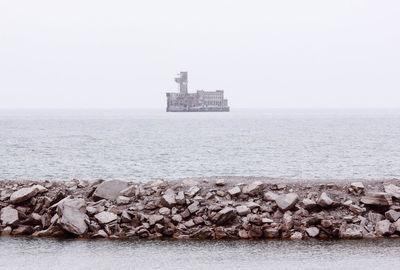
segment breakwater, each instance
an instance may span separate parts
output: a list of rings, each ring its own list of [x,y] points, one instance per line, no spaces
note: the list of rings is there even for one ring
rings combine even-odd
[[[1,235],[31,235],[37,237],[71,237],[94,238],[143,238],[147,239],[164,238],[187,239],[289,239],[296,240],[313,238],[324,239],[351,239],[389,237],[400,237],[400,180],[383,181],[314,183],[300,182],[289,182],[260,178],[213,178],[211,179],[188,179],[169,182],[158,180],[147,183],[126,182],[117,180],[107,181],[100,180],[90,181],[74,180],[66,182],[55,182],[16,181],[6,180],[0,181],[0,227]]]

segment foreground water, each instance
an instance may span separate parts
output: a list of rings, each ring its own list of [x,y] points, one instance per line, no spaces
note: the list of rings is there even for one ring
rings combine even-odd
[[[255,241],[148,241],[112,241],[60,240],[46,239],[12,238],[2,237],[0,243],[0,269],[63,269],[208,269],[351,269],[390,269],[395,268],[399,261],[400,243],[397,239],[391,239],[368,241]]]
[[[100,178],[144,181],[156,178],[170,179],[183,177],[227,175],[242,176],[265,176],[289,179],[387,179],[400,177],[400,111],[354,111],[350,112],[304,111],[239,111],[227,113],[166,113],[162,111],[0,111],[0,175],[0,179],[66,180],[71,178],[84,179]]]

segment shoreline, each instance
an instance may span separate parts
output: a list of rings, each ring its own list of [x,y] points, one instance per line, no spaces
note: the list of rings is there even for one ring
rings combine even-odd
[[[4,180],[0,181],[0,235],[28,235],[36,237],[133,239],[289,239],[293,240],[310,239],[357,239],[400,238],[400,180],[340,180],[307,182],[303,180],[296,181],[262,177],[196,177],[169,181],[155,180],[147,183],[129,182],[117,180],[105,181],[101,180],[87,181],[82,180],[60,181],[32,181]]]

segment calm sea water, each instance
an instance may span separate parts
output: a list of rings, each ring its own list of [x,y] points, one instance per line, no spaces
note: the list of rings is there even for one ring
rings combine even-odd
[[[162,111],[0,111],[0,179],[31,179],[40,180],[93,179],[97,178],[147,181],[156,178],[170,179],[183,177],[228,175],[251,176],[266,176],[290,179],[368,179],[400,177],[400,111],[351,112],[247,111],[238,111],[227,113],[166,113]]]
[[[234,111],[230,113],[167,113],[160,111],[0,111],[0,179],[51,179],[56,180],[101,178],[145,181],[156,178],[173,179],[182,177],[227,175],[264,176],[294,179],[322,180],[327,179],[381,179],[400,178],[400,112],[338,112],[254,111]],[[227,269],[384,269],[395,268],[399,261],[400,243],[398,239],[371,241],[253,241],[84,241],[1,237],[0,242],[0,269]]]

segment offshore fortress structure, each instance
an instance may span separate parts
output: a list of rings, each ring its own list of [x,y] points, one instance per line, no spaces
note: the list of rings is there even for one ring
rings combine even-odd
[[[195,93],[188,93],[188,78],[187,72],[180,72],[178,77],[175,78],[175,82],[179,83],[179,93],[171,92],[166,92],[167,98],[167,112],[229,112],[229,108],[227,99],[224,99],[224,90],[209,91],[199,90]]]

